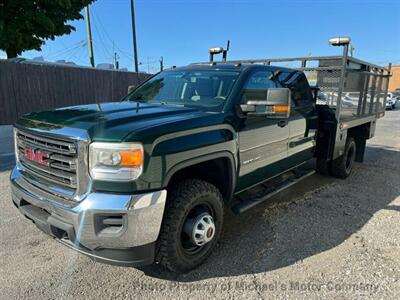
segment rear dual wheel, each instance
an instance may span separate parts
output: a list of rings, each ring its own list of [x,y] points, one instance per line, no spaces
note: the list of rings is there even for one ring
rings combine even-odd
[[[352,137],[348,137],[346,143],[343,155],[338,158],[332,162],[332,175],[338,178],[342,178],[342,179],[346,178],[350,175],[355,161],[356,151],[356,144],[353,138]]]
[[[354,165],[356,153],[356,143],[352,137],[347,137],[346,143],[343,155],[336,159],[332,161],[327,160],[318,158],[317,161],[317,169],[320,174],[325,175],[331,175],[335,177],[344,179],[348,177],[351,173],[352,169]]]

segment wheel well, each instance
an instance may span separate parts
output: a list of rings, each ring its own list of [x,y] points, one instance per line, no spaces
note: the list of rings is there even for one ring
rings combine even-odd
[[[177,184],[181,181],[185,179],[198,179],[206,181],[212,184],[218,188],[222,195],[225,202],[230,202],[233,192],[233,188],[234,182],[232,166],[228,158],[217,158],[185,167],[179,170],[173,174],[168,183],[168,187],[171,187]]]
[[[348,129],[348,136],[355,138],[353,139],[362,138],[368,139],[369,137],[370,123],[366,123],[358,126],[353,127]]]

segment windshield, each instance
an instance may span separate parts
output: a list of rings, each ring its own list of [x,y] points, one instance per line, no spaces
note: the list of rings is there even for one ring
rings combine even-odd
[[[140,87],[129,94],[125,100],[149,103],[178,105],[198,107],[208,111],[221,111],[239,75],[239,72],[233,71],[209,70],[205,71],[197,70],[189,70],[187,71],[165,71],[157,75]]]

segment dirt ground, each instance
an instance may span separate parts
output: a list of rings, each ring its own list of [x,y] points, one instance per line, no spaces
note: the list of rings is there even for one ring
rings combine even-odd
[[[234,299],[327,299],[400,299],[400,110],[386,112],[386,116],[378,122],[376,137],[369,141],[365,162],[357,165],[351,177],[347,181],[314,175],[279,195],[238,217],[227,215],[222,239],[216,250],[206,263],[189,274],[175,275],[154,265],[141,269],[117,267],[94,262],[88,258],[64,247],[41,232],[29,221],[22,216],[12,204],[8,179],[10,170],[0,172],[0,299],[28,298],[33,299],[106,299],[110,298],[145,299],[151,298],[172,299],[203,298]]]

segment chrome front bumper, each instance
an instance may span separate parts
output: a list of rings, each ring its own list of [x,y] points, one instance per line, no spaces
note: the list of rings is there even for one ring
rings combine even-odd
[[[34,222],[38,228],[70,247],[103,262],[137,266],[152,263],[154,259],[154,244],[158,237],[163,216],[166,198],[166,190],[136,195],[96,193],[90,193],[81,201],[74,205],[66,204],[55,200],[54,196],[36,187],[25,180],[17,165],[11,173],[11,179],[12,199],[23,215]]]

